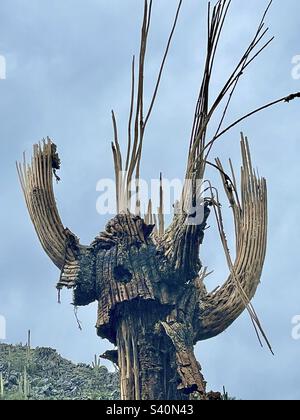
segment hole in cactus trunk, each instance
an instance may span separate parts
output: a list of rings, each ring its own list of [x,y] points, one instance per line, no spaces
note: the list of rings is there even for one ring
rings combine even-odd
[[[122,265],[119,265],[114,268],[114,276],[116,280],[117,281],[123,283],[129,283],[132,279],[132,274],[127,268]]]

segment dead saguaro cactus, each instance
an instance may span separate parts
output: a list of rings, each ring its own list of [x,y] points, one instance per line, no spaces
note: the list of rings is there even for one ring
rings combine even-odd
[[[98,335],[114,344],[118,350],[106,352],[103,357],[119,365],[122,398],[126,400],[173,400],[188,399],[191,393],[199,392],[203,399],[207,398],[204,379],[194,353],[195,343],[219,335],[230,326],[246,308],[260,338],[267,340],[251,302],[260,280],[265,258],[267,239],[267,189],[265,179],[258,176],[252,166],[248,139],[241,135],[242,165],[240,187],[230,160],[231,172],[229,176],[220,161],[210,162],[209,157],[214,144],[222,135],[245,119],[280,102],[287,102],[300,96],[297,92],[258,108],[224,128],[224,123],[231,100],[240,79],[248,67],[273,39],[264,40],[268,31],[264,23],[269,4],[251,42],[216,99],[211,103],[209,95],[215,57],[231,1],[223,0],[208,8],[208,39],[204,73],[196,109],[189,149],[185,182],[180,201],[176,205],[175,215],[169,227],[165,228],[162,186],[160,192],[160,204],[158,214],[154,214],[151,200],[144,218],[140,213],[139,184],[144,135],[157,95],[165,63],[182,6],[180,0],[149,108],[144,107],[144,67],[153,3],[145,0],[137,78],[135,58],[132,63],[132,79],[131,100],[128,125],[127,154],[122,156],[116,117],[113,112],[114,141],[112,145],[115,168],[118,213],[89,246],[83,246],[75,235],[63,225],[58,212],[53,191],[53,178],[60,167],[60,161],[55,144],[49,139],[35,146],[31,163],[17,164],[18,171],[28,210],[43,248],[61,272],[57,287],[73,289],[75,306],[85,306],[95,301],[99,303],[97,326]],[[205,284],[206,270],[202,266],[199,256],[208,218],[216,216],[217,224],[228,265],[229,275],[223,286],[211,293],[206,292]],[[197,181],[203,179],[208,165],[213,167],[219,172],[233,215],[236,234],[236,258],[232,260],[224,231],[221,207],[217,189],[207,180],[204,196],[199,197]],[[211,139],[207,138],[208,126],[214,126],[215,111],[221,109],[221,120],[217,122],[215,135]],[[136,188],[135,203],[132,202],[132,181]],[[136,211],[131,211],[133,203]]]

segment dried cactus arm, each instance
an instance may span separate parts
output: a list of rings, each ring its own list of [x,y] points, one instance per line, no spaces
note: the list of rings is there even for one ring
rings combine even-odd
[[[161,238],[160,243],[165,256],[170,264],[179,275],[180,282],[184,283],[197,277],[202,265],[199,256],[200,245],[202,245],[207,222],[210,212],[209,206],[204,202],[200,211],[201,215],[199,219],[199,224],[195,225],[189,224],[189,215],[185,214],[181,214],[175,215],[172,223]]]
[[[260,281],[266,253],[267,237],[267,191],[266,180],[258,178],[252,167],[247,139],[242,139],[242,149],[243,163],[241,181],[241,188],[242,196],[240,205],[224,176],[223,179],[227,195],[232,206],[235,221],[237,246],[236,259],[230,268],[231,273],[225,284],[214,293],[203,296],[203,289],[199,301],[199,308],[195,338],[195,342],[207,339],[218,335],[229,327],[247,307],[254,296]]]
[[[25,155],[23,164],[17,164],[17,168],[28,211],[37,234],[43,248],[52,261],[60,270],[64,271],[61,278],[65,277],[65,283],[69,285],[69,281],[74,281],[76,272],[78,268],[78,263],[76,254],[79,247],[78,239],[69,230],[64,228],[58,212],[53,189],[53,178],[54,174],[58,178],[55,172],[60,168],[60,162],[55,146],[49,138],[41,144],[34,145],[33,155],[31,164],[26,164]]]

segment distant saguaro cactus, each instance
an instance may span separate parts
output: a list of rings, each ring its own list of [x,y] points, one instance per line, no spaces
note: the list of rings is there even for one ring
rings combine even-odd
[[[0,372],[0,399],[3,399],[4,397],[4,381],[2,372]]]
[[[135,58],[132,63],[132,86],[129,112],[127,154],[122,155],[116,118],[113,112],[114,141],[112,146],[115,166],[118,213],[89,246],[81,245],[78,238],[62,224],[56,205],[53,188],[53,177],[60,168],[60,161],[55,144],[49,139],[35,146],[31,164],[18,164],[18,170],[29,213],[43,248],[61,272],[58,289],[65,287],[74,290],[74,306],[85,306],[95,301],[99,302],[97,326],[98,336],[107,339],[117,347],[116,351],[107,352],[104,356],[119,364],[122,398],[126,400],[153,399],[177,400],[186,399],[197,390],[204,400],[206,396],[205,382],[194,354],[194,344],[222,333],[247,309],[258,333],[268,342],[251,302],[260,280],[265,258],[267,239],[267,188],[265,179],[258,176],[253,168],[248,140],[242,135],[241,142],[242,165],[240,187],[230,160],[231,172],[229,176],[220,160],[211,163],[209,158],[213,146],[225,133],[247,118],[276,104],[300,97],[299,92],[271,102],[245,115],[226,127],[224,123],[231,100],[239,82],[248,67],[273,39],[265,40],[267,32],[264,21],[271,2],[268,6],[250,44],[214,101],[210,101],[210,90],[216,54],[231,1],[221,0],[208,9],[208,39],[204,73],[196,108],[188,155],[185,185],[172,222],[169,227],[165,228],[163,205],[163,187],[160,192],[161,204],[156,218],[150,201],[148,214],[141,216],[139,209],[139,185],[144,136],[157,96],[165,64],[182,5],[180,0],[150,104],[147,110],[144,104],[144,81],[145,59],[152,12],[152,1],[145,0],[137,77]],[[202,266],[199,255],[210,213],[215,215],[230,274],[223,286],[211,293],[207,292],[204,282],[207,272]],[[208,165],[218,170],[233,213],[236,237],[236,259],[232,261],[224,230],[220,201],[216,188],[207,182],[203,198],[196,187],[198,180],[203,180]],[[135,214],[131,210],[131,181],[135,182],[137,193]],[[208,128],[214,128],[213,116],[218,119],[215,134],[208,139]],[[199,216],[197,224],[191,222]]]

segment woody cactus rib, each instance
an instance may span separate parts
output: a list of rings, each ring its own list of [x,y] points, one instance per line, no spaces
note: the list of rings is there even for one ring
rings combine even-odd
[[[142,25],[138,66],[137,89],[135,89],[136,79],[135,60],[133,56],[131,74],[131,94],[128,127],[127,150],[125,164],[123,166],[122,153],[120,148],[116,117],[113,110],[112,115],[114,134],[114,139],[112,145],[116,182],[116,191],[117,213],[126,212],[130,209],[132,204],[136,207],[138,214],[140,209],[139,194],[140,169],[144,142],[145,132],[155,104],[165,65],[177,24],[183,1],[179,1],[174,20],[167,43],[159,70],[156,82],[149,106],[145,113],[144,96],[144,82],[145,62],[148,43],[149,32],[151,23],[153,4],[153,0],[144,0],[144,8]],[[131,190],[134,179],[135,182],[136,202],[131,204]],[[160,226],[164,222],[160,219]]]

